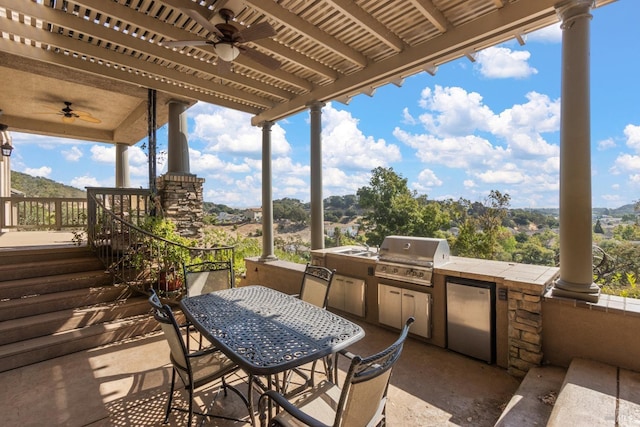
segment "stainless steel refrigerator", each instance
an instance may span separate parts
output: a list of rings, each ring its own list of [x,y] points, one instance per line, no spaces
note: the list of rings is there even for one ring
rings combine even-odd
[[[447,316],[447,347],[451,350],[491,363],[495,362],[495,283],[470,280],[459,278],[448,278],[446,284]]]

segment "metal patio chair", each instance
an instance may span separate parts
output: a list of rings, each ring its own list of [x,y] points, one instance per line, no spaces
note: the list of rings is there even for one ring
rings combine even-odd
[[[299,297],[302,300],[310,303],[322,308],[326,308],[330,288],[335,271],[321,266],[315,266],[307,263],[303,276]]]
[[[183,265],[184,276],[185,280],[186,295],[189,297],[235,287],[235,280],[233,268],[231,261],[205,261],[205,262],[194,264]]]
[[[333,381],[325,380],[302,394],[293,402],[274,390],[268,390],[261,395],[259,402],[260,422],[262,427],[266,427],[273,404],[282,410],[269,421],[269,426],[298,426],[302,425],[316,427],[342,426],[357,427],[385,425],[387,391],[393,367],[399,358],[411,324],[415,320],[411,316],[406,322],[398,339],[388,348],[376,354],[366,357],[357,356],[345,351],[340,353],[349,358],[351,362],[341,389]]]
[[[315,266],[307,263],[303,275],[300,291],[298,297],[302,300],[321,308],[326,309],[330,287],[336,270],[332,270],[321,266]],[[292,371],[303,378],[304,382],[296,389],[301,390],[308,386],[314,386],[314,377],[317,361],[313,361],[309,376],[304,372],[297,368]],[[330,374],[331,356],[328,356],[322,360],[326,376]],[[284,375],[284,385],[283,389],[287,389],[291,381],[291,370]]]
[[[191,297],[216,291],[235,287],[235,278],[233,268],[231,261],[209,261],[193,264],[183,264],[183,270],[186,296]],[[202,334],[198,334],[197,339],[199,343],[199,348],[202,348],[203,342]],[[192,328],[189,332],[194,332]]]
[[[236,421],[246,421],[227,416],[197,411],[193,407],[195,390],[219,380],[226,397],[228,388],[241,398],[248,410],[250,419],[253,419],[248,400],[240,391],[225,381],[225,377],[239,370],[239,367],[218,349],[213,347],[193,352],[189,352],[182,332],[182,328],[178,323],[171,308],[167,304],[163,304],[153,289],[148,301],[152,307],[155,319],[159,322],[170,349],[170,358],[173,369],[170,389],[164,422],[167,423],[171,410],[176,410],[188,413],[188,425],[191,426],[193,414]],[[172,406],[174,392],[176,388],[176,373],[180,378],[189,395],[189,404],[188,409]]]

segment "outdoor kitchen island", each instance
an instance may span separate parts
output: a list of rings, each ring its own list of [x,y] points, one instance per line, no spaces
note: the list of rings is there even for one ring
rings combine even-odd
[[[410,310],[415,309],[421,318],[416,321],[417,328],[412,328],[412,336],[426,343],[447,349],[447,279],[456,278],[495,283],[494,324],[494,363],[508,370],[513,376],[523,377],[531,366],[539,365],[542,360],[542,326],[541,311],[543,294],[559,273],[559,268],[449,256],[444,263],[435,262],[429,280],[397,280],[376,274],[380,254],[374,249],[356,246],[343,246],[312,251],[312,263],[336,270],[329,300],[329,309],[377,325],[392,328],[384,305],[399,292],[403,295],[400,307],[392,304],[390,310],[400,317],[406,310],[405,293],[410,295]],[[261,284],[273,287],[287,293],[298,293],[303,265],[282,261],[261,262],[256,258],[247,258],[247,275],[242,284]],[[419,268],[407,269],[407,276],[422,274]]]

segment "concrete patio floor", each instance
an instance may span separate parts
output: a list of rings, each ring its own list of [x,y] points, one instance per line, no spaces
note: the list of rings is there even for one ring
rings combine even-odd
[[[0,410],[3,426],[156,426],[162,424],[171,375],[168,346],[162,335],[158,333],[120,343],[80,352],[6,372],[0,374]],[[493,426],[502,410],[518,387],[519,380],[507,374],[505,370],[410,338],[393,373],[387,406],[388,426]],[[349,349],[355,353],[367,355],[382,349],[395,340],[397,333],[365,323],[366,337]],[[228,397],[218,396],[214,411],[247,420],[248,414],[240,399],[230,392]],[[243,426],[249,423],[197,418],[203,425],[220,426]],[[216,387],[197,393],[198,399],[210,405],[216,392]],[[174,411],[170,418],[170,426],[184,425],[187,419],[184,415]],[[247,388],[243,377],[235,376],[229,380],[245,393]]]

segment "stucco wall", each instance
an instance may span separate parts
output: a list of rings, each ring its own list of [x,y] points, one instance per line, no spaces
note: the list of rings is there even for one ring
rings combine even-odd
[[[543,330],[542,335],[543,363],[568,367],[572,359],[576,357],[591,359],[634,371],[640,371],[640,300],[606,295],[602,295],[599,302],[595,304],[561,298],[545,297],[542,306]]]
[[[275,289],[287,294],[298,294],[300,291],[305,265],[281,260],[266,262],[259,261],[259,257],[252,257],[250,258],[245,258],[245,264],[247,269],[246,276],[240,282],[240,286],[260,285]]]

